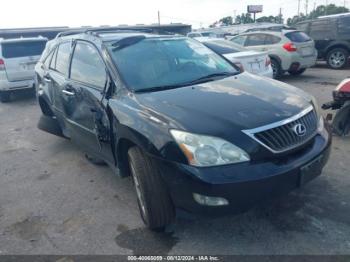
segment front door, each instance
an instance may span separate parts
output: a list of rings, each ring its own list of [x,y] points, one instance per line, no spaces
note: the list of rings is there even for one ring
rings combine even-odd
[[[105,65],[97,48],[93,45],[84,41],[77,41],[75,45],[72,57],[69,81],[62,90],[63,96],[63,109],[70,134],[72,140],[86,151],[92,155],[103,159],[110,163],[113,163],[113,157],[110,144],[109,121],[105,106],[104,95],[107,83],[109,83],[109,79]],[[109,150],[105,150],[106,145],[109,145]]]

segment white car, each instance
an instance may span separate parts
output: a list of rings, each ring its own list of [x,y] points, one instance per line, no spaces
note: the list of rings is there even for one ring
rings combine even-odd
[[[271,66],[271,62],[267,52],[259,52],[246,49],[242,47],[227,40],[221,39],[217,39],[200,37],[195,39],[201,42],[206,46],[218,54],[222,55],[235,64],[243,70],[255,74],[271,78],[273,77],[273,71]]]
[[[20,91],[21,90],[34,89],[34,78],[35,74],[34,69],[35,65],[38,61],[45,47],[48,38],[38,37],[33,38],[0,39],[0,98],[1,102],[9,102],[11,93]]]
[[[270,29],[278,31],[269,31],[269,29],[262,31],[252,32],[241,34],[232,38],[231,41],[248,49],[251,50],[268,52],[270,57],[274,75],[274,78],[278,78],[286,72],[292,75],[301,75],[306,69],[315,65],[317,57],[317,51],[313,40],[308,35],[303,32],[295,30],[287,30],[283,29]]]

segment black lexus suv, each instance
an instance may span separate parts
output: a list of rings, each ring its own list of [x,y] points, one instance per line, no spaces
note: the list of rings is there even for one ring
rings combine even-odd
[[[318,52],[318,58],[321,59],[326,60],[329,66],[334,69],[341,69],[347,66],[349,62],[350,46],[350,15],[348,12],[347,14],[343,14],[326,16],[318,18],[314,20],[310,20],[298,23],[296,26],[299,30],[306,32],[315,42],[315,47]]]
[[[328,127],[325,123],[312,96],[290,85],[244,72],[197,41],[183,36],[157,35],[133,31],[88,29],[83,32],[64,33],[48,43],[40,61],[36,66],[36,84],[38,100],[43,114],[39,122],[39,128],[72,140],[92,159],[105,162],[121,177],[132,176],[142,219],[150,229],[160,230],[173,221],[177,210],[200,214],[217,215],[244,211],[260,201],[283,194],[303,185],[320,174],[329,156],[331,139]]]

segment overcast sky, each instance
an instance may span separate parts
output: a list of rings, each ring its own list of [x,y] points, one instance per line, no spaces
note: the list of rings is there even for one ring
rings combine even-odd
[[[131,25],[138,24],[148,24],[157,22],[157,11],[160,11],[161,23],[181,22],[191,24],[196,28],[201,26],[205,27],[224,16],[239,14],[246,11],[247,4],[264,4],[264,13],[257,16],[266,15],[278,15],[280,7],[285,18],[295,15],[297,12],[298,0],[250,0],[246,1],[242,0],[97,0],[93,1],[81,0],[2,0],[0,5],[1,11],[0,28],[26,27],[43,26],[77,26],[88,25],[93,26],[127,24]],[[334,3],[340,5],[344,5],[344,0],[318,0],[317,4]],[[315,0],[309,0],[309,12],[313,9]],[[301,0],[301,11],[305,12],[305,0]],[[347,8],[350,4],[350,0],[346,0]]]

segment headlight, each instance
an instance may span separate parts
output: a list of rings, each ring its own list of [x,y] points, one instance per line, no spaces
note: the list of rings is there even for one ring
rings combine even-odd
[[[170,130],[171,134],[180,147],[183,152],[191,165],[198,166],[209,166],[222,165],[243,162],[251,160],[249,156],[245,151],[234,145],[220,138],[213,137],[209,136],[199,135],[177,130]]]

